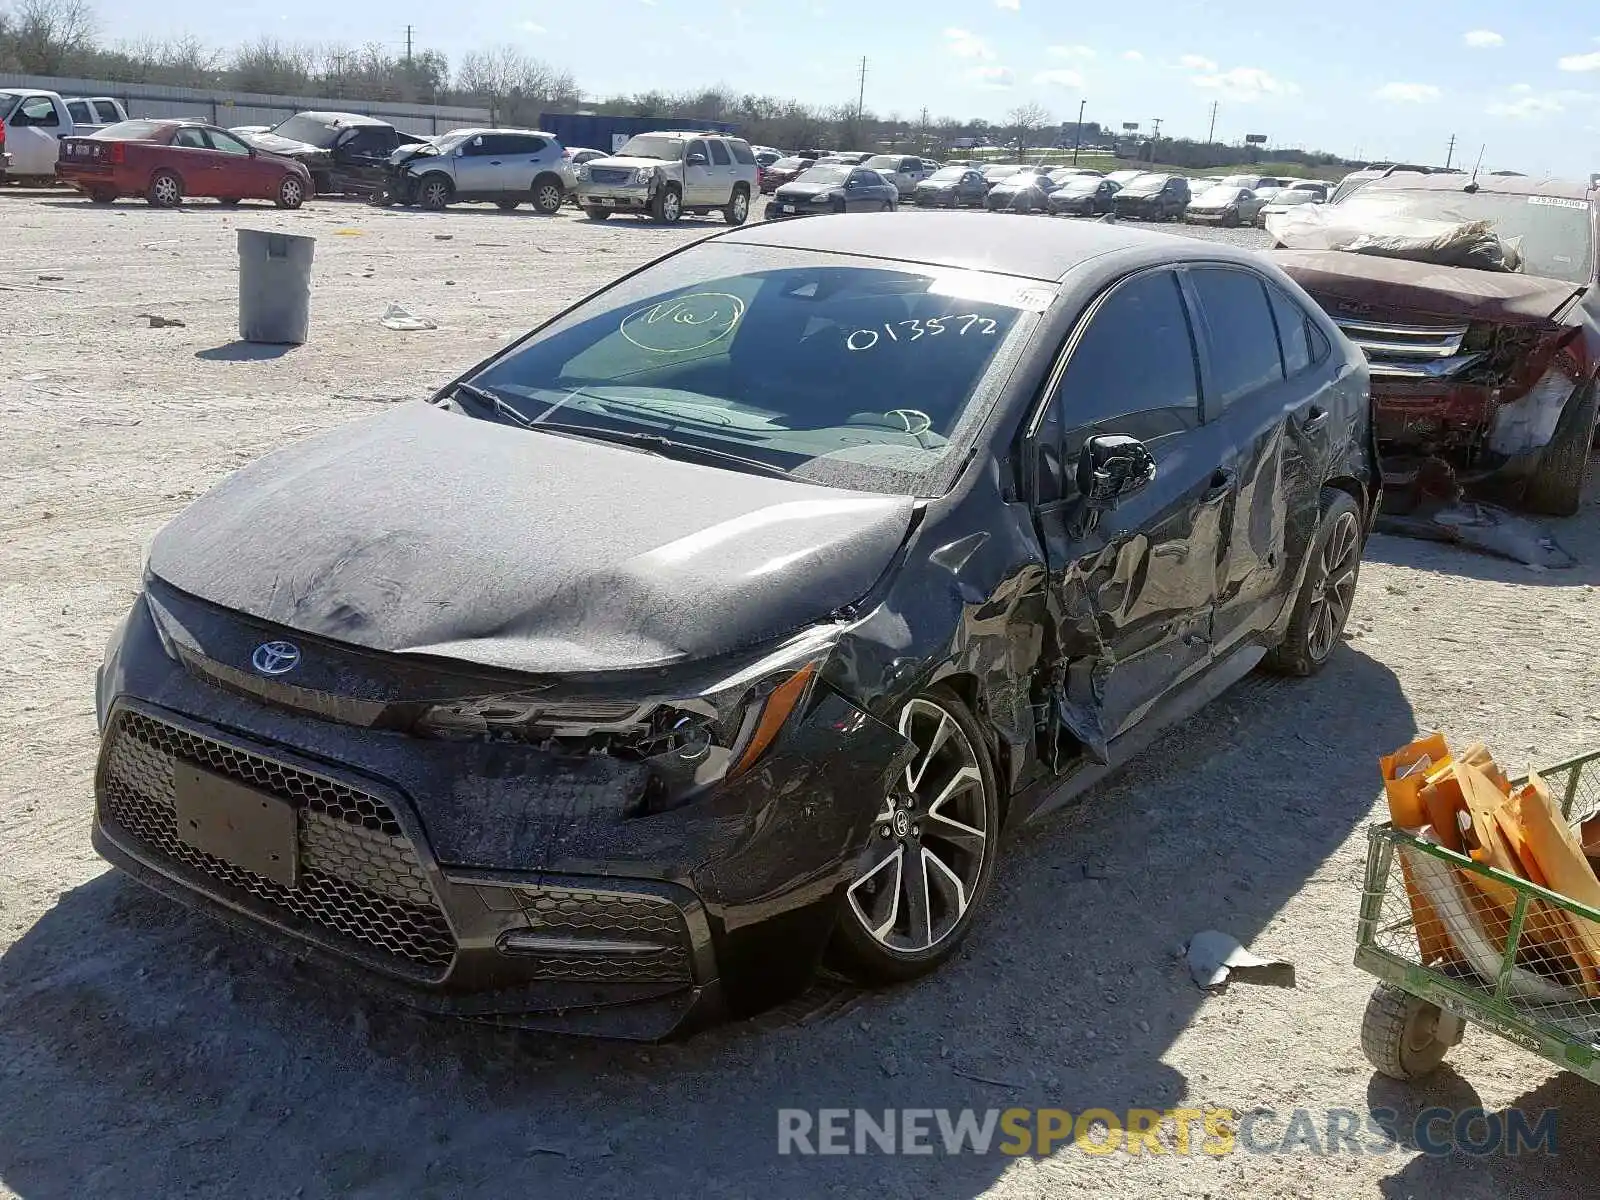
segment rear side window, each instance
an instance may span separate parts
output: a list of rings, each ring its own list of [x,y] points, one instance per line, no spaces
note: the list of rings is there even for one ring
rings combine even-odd
[[[123,119],[113,103],[106,101],[96,101],[93,106],[100,122],[109,124],[118,122]]]
[[[1199,391],[1195,350],[1188,318],[1176,277],[1168,270],[1138,276],[1117,287],[1099,306],[1071,355],[1056,397],[1057,421],[1063,431],[1063,462],[1071,462],[1087,437],[1118,432],[1147,442],[1192,428],[1198,423]]]
[[[731,165],[731,158],[726,148],[722,142],[713,140],[707,143],[709,147],[712,163],[719,166],[726,166]]]
[[[180,147],[210,150],[211,146],[203,130],[197,127],[184,127],[177,131],[171,144]]]
[[[1302,308],[1277,287],[1268,288],[1282,352],[1285,374],[1291,377],[1308,368],[1313,360],[1310,337],[1310,322]]]
[[[729,149],[735,161],[744,165],[754,165],[756,161],[755,157],[748,144],[742,141],[734,140],[727,143]]]
[[[89,103],[81,101],[67,101],[67,107],[69,114],[75,123],[88,124],[95,123],[90,111]]]
[[[1264,283],[1251,273],[1224,268],[1197,268],[1189,274],[1198,295],[1208,335],[1208,346],[1214,389],[1206,395],[1206,417],[1212,419],[1240,399],[1283,378],[1283,365]]]
[[[535,154],[544,150],[547,144],[546,139],[525,135],[501,135],[498,140],[502,145],[502,149],[498,152],[508,154]]]

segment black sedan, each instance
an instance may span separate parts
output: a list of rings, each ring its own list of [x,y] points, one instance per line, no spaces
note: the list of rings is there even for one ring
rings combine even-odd
[[[1113,199],[1113,210],[1119,218],[1131,218],[1158,221],[1175,221],[1181,219],[1191,199],[1187,177],[1149,172],[1126,183]]]
[[[690,244],[569,308],[436,395],[283,447],[228,477],[155,536],[142,587],[97,676],[96,848],[147,886],[431,1010],[528,1027],[655,1038],[768,1005],[805,987],[825,958],[863,981],[907,980],[955,953],[987,901],[1006,830],[1058,807],[1257,664],[1304,677],[1336,657],[1381,479],[1370,447],[1367,361],[1298,286],[1266,259],[1216,243],[1143,236],[1110,224],[974,221],[951,213],[752,225]]]
[[[1027,213],[1045,210],[1049,194],[1057,186],[1050,176],[1049,169],[1030,167],[1001,178],[991,186],[985,199],[985,208],[995,212]]]
[[[842,164],[818,164],[790,183],[778,188],[764,211],[767,220],[830,213],[891,211],[898,207],[899,193],[896,185],[872,169]]]
[[[1095,176],[1078,175],[1066,180],[1049,195],[1048,210],[1051,215],[1103,215],[1112,212],[1114,197],[1121,188],[1115,181]]]
[[[913,203],[920,207],[956,207],[968,205],[977,206],[983,203],[988,185],[981,171],[973,167],[948,166],[941,169],[917,185],[912,196]]]

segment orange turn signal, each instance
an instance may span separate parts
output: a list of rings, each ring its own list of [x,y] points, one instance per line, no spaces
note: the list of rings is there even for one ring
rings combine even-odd
[[[728,774],[732,776],[739,774],[755,763],[772,743],[785,722],[802,699],[815,672],[815,663],[807,663],[771,692],[766,701],[758,724],[748,744]]]

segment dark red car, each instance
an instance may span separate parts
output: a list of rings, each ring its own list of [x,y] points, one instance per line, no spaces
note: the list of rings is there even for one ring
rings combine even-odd
[[[310,174],[302,164],[249,147],[235,135],[219,128],[195,121],[140,119],[118,123],[90,136],[62,138],[57,176],[99,203],[110,203],[123,196],[143,196],[154,207],[176,207],[187,197],[210,197],[231,205],[245,199],[271,200],[281,208],[296,209],[313,193]]]

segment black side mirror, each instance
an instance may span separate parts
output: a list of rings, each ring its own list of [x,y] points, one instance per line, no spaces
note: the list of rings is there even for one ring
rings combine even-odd
[[[1082,448],[1076,469],[1078,490],[1090,506],[1096,508],[1111,508],[1122,498],[1142,490],[1156,478],[1156,462],[1144,444],[1135,438],[1123,435],[1100,435],[1089,439]]]

